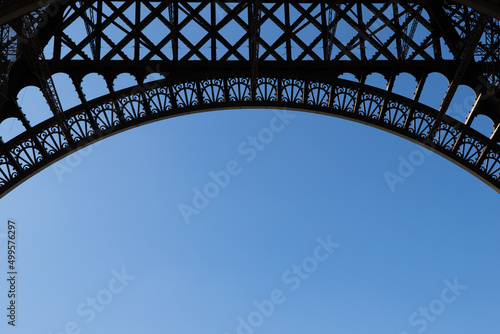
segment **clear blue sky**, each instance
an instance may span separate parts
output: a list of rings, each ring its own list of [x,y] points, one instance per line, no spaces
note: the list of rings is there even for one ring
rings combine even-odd
[[[232,110],[199,114],[162,121],[114,136],[58,163],[73,170],[60,176],[52,166],[27,181],[0,201],[1,231],[5,232],[8,217],[18,223],[19,271],[18,325],[14,330],[1,321],[2,333],[61,333],[67,323],[75,322],[83,333],[131,333],[148,332],[238,334],[239,317],[246,319],[256,310],[255,301],[269,300],[274,289],[283,292],[270,317],[253,319],[254,333],[401,333],[418,333],[424,326],[418,309],[432,304],[435,312],[443,312],[427,323],[426,333],[498,333],[500,270],[496,259],[499,252],[498,193],[447,160],[432,154],[392,193],[383,174],[397,169],[399,155],[406,157],[421,147],[371,127],[324,116],[295,112],[295,118],[249,163],[237,147],[269,124],[273,110]],[[242,170],[186,225],[178,205],[193,203],[193,188],[201,189],[211,181],[210,172],[220,172],[234,159]],[[437,302],[448,282],[455,285],[455,278],[466,287],[450,305]],[[123,271],[133,277],[119,293],[108,293],[114,270]],[[312,262],[321,237],[326,242],[330,235],[337,248],[318,253],[322,261]],[[87,298],[98,298],[108,304],[92,318]],[[293,272],[294,264],[312,271],[306,279]],[[0,284],[5,306],[6,280]],[[5,242],[0,246],[5,259]],[[417,311],[413,324],[408,319]],[[113,289],[118,290],[121,284],[114,282]]]
[[[102,334],[118,333],[261,334],[275,333],[410,334],[420,333],[499,334],[500,291],[499,194],[453,163],[397,136],[357,123],[315,114],[266,110],[225,110],[167,119],[119,134],[71,155],[36,175],[0,200],[0,257],[1,333],[51,334],[70,333]],[[18,227],[18,303],[16,327],[7,326],[6,233],[8,219],[14,219]],[[405,170],[404,182],[391,185],[386,180],[387,172],[394,173],[412,156],[414,163]],[[21,101],[26,110],[40,107],[34,95],[25,95]],[[431,104],[440,102],[439,83],[425,98]],[[471,95],[460,90],[455,105],[470,104]]]

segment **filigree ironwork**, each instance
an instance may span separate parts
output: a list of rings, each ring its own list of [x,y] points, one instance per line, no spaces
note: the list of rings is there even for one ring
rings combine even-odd
[[[385,122],[399,128],[403,127],[407,118],[409,114],[410,107],[402,104],[396,101],[389,101],[386,112],[384,114],[384,122]]]
[[[417,110],[412,114],[410,124],[408,128],[408,132],[423,139],[428,137],[435,121],[434,117],[425,113],[425,112]]]
[[[257,79],[256,101],[267,101],[272,102],[277,101],[277,93],[278,89],[277,82],[278,82],[276,78],[264,78],[261,77]]]
[[[357,92],[353,89],[348,87],[344,87],[336,87],[333,94],[332,103],[333,108],[340,111],[352,113],[354,110]]]
[[[363,92],[361,96],[359,106],[358,113],[363,116],[375,119],[379,117],[380,112],[382,111],[383,97],[371,93]]]
[[[463,159],[472,164],[476,163],[480,157],[486,145],[480,141],[469,136],[465,134],[465,138],[463,138],[459,147],[456,153],[459,157]]]
[[[21,28],[27,17],[12,20],[1,26],[0,53],[0,123],[9,118],[18,119],[26,130],[0,146],[0,196],[37,171],[84,145],[117,132],[152,121],[201,110],[241,107],[274,107],[313,111],[346,118],[373,125],[417,142],[450,159],[476,175],[500,192],[500,112],[499,69],[500,23],[494,18],[477,12],[463,5],[448,1],[263,1],[257,16],[251,1],[225,1],[93,0],[89,1],[67,1],[59,6],[61,13],[49,17],[42,6],[35,14],[44,19],[31,29],[34,35],[22,39],[14,33]],[[59,114],[33,126],[30,117],[16,103],[18,94],[29,85],[40,85],[39,77],[25,65],[34,59],[46,58],[47,69],[69,77],[81,103]],[[446,102],[437,110],[420,102],[423,86],[433,85],[428,79],[429,73],[440,73],[451,82],[443,100],[450,101],[454,95],[453,87],[464,85],[473,89],[480,98],[469,112],[467,124],[446,116]],[[98,73],[104,80],[108,89],[101,97],[88,101],[81,81],[90,73]],[[411,99],[395,93],[394,82],[400,73],[408,73],[417,79],[417,87]],[[477,115],[483,115],[492,120],[496,132],[484,135],[472,129]],[[130,73],[139,85],[118,91],[113,91],[115,79],[122,73]],[[368,85],[368,74],[381,74],[388,84],[385,90]],[[161,74],[162,80],[144,82],[151,73]],[[76,27],[84,27],[87,34],[83,34]],[[15,46],[16,54],[8,57]],[[32,47],[36,41],[42,48]]]
[[[308,104],[320,107],[327,107],[330,98],[331,90],[331,84],[327,84],[319,82],[310,82],[309,84],[307,102]]]

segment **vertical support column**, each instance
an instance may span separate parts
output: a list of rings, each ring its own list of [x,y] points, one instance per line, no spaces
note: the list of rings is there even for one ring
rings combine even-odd
[[[323,46],[323,60],[328,61],[326,60],[330,60],[331,56],[331,52],[329,52],[329,45],[330,41],[329,36],[329,18],[327,21],[327,9],[324,2],[322,2],[321,5],[321,20],[322,24]]]
[[[356,99],[354,104],[353,111],[354,114],[359,114],[359,110],[361,101],[361,98],[365,88],[365,84],[366,78],[365,70],[363,67],[361,74],[359,78],[359,84],[360,82],[359,89],[356,95]]]
[[[217,56],[216,47],[217,47],[216,42],[217,41],[215,36],[216,30],[216,23],[217,19],[216,10],[216,4],[215,0],[210,2],[211,14],[210,24],[211,32],[211,61],[215,61],[217,60]]]
[[[134,53],[134,60],[136,60],[136,61],[140,59],[140,38],[138,34],[137,34],[135,38]],[[135,18],[135,23],[134,21],[135,27],[139,25],[141,21],[141,3],[139,0],[137,3],[136,1]]]
[[[122,108],[120,105],[118,96],[117,97],[113,99],[113,101],[117,115],[119,120],[122,124],[126,122]],[[114,95],[115,91],[114,90],[113,84],[113,80],[107,77],[105,79],[107,87],[111,94]]]
[[[290,2],[286,2],[284,3],[285,17],[285,24],[287,31],[290,31],[291,27],[290,26],[290,6],[291,6]],[[286,60],[288,61],[292,60],[291,43],[291,32],[290,35],[286,39]]]
[[[366,31],[366,25],[364,24],[363,15],[362,4],[358,2],[357,5],[358,25],[360,28],[361,26],[362,31]],[[366,48],[365,39],[361,37],[360,44],[360,56],[361,60],[366,60]]]
[[[383,121],[386,113],[389,100],[389,94],[387,94],[382,105],[380,114],[379,115],[379,121]],[[396,75],[394,71],[393,71],[389,79],[386,90],[388,92],[392,92],[392,90],[394,86]]]
[[[103,7],[102,9],[103,4],[102,1],[98,1],[97,4],[97,15],[95,24],[96,28],[96,32],[102,32],[102,17]],[[95,36],[95,49],[96,54],[95,56],[95,60],[100,60],[101,58],[101,36],[97,34]]]
[[[410,109],[409,114],[407,118],[403,127],[405,130],[409,128],[410,123],[413,118],[413,117],[415,110],[415,105],[419,100],[423,90],[428,75],[426,72],[422,72],[421,76],[417,84],[417,85],[413,98],[413,103]]]
[[[15,108],[19,115],[19,119],[20,119],[27,132],[29,132],[30,136],[31,139],[40,153],[45,159],[48,155],[45,149],[38,138],[36,136],[31,130],[32,128],[29,122],[26,118],[26,116],[22,111],[21,107],[15,102],[16,103],[12,103],[16,106],[13,108]]]
[[[328,15],[327,19],[328,19],[327,23],[326,32],[326,39],[324,47],[325,49],[325,60],[330,61],[332,57],[333,47],[333,40],[335,37],[337,26],[338,21],[337,16],[337,12],[333,9],[331,1],[328,5],[328,9],[327,11]],[[322,6],[326,5],[323,2]]]
[[[95,26],[95,19],[94,12],[91,6],[87,6],[85,1],[80,1],[81,14],[84,19],[87,34],[90,38],[91,39],[90,44],[91,48],[92,56],[95,60],[97,57],[97,49],[95,41],[96,40],[95,31],[96,31]]]
[[[178,57],[178,6],[178,2],[176,1],[170,1],[168,8],[170,25],[172,37],[172,48],[173,60],[175,61],[179,60]]]
[[[395,2],[392,4],[393,8],[393,16],[396,23],[397,21],[397,26],[399,26],[399,21],[400,23],[399,16],[399,10],[398,6],[399,6],[398,2]],[[401,38],[396,38],[396,47],[398,58],[400,61],[402,58],[401,56],[402,52],[402,43]],[[400,32],[401,34],[401,30],[399,30]]]
[[[254,101],[256,93],[258,71],[259,53],[260,24],[260,12],[261,0],[249,0],[248,9],[249,22],[249,26],[250,30],[249,35],[250,40],[249,43],[250,50],[249,51],[249,55],[251,66],[251,71],[252,75],[251,80],[251,100]]]
[[[100,137],[102,136],[102,133],[90,110],[88,110],[85,106],[84,110],[91,125],[95,133]],[[84,93],[82,88],[81,81],[76,81],[72,76],[72,81],[79,98],[83,106],[84,105],[85,105],[87,101]]]

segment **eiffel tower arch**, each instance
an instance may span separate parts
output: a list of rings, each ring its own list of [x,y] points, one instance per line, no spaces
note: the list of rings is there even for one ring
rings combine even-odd
[[[79,1],[57,0],[0,1],[0,123],[13,119],[21,125],[21,131],[11,138],[0,140],[0,196],[4,195],[35,173],[77,150],[116,133],[154,121],[201,111],[241,108],[277,108],[312,112],[344,118],[379,128],[419,144],[449,159],[500,192],[500,103],[498,89],[500,82],[500,7],[492,1],[299,1],[199,1],[91,0]],[[37,111],[21,109],[18,102],[19,92],[30,86],[39,87],[51,114],[41,120],[33,118]],[[421,99],[422,92],[432,86],[436,73],[447,80],[447,87],[437,106],[426,105]],[[470,108],[461,116],[453,112],[453,102],[460,87],[468,87],[474,92]],[[106,87],[98,96],[91,96],[82,83],[87,76],[98,74]],[[405,75],[412,77],[416,84],[409,94],[402,94],[397,79]],[[60,97],[62,91],[76,91],[78,104],[65,107]],[[119,88],[115,79],[125,74],[133,77],[133,84]],[[476,127],[478,119],[487,120],[491,125],[488,131]],[[56,84],[55,75],[65,75],[68,85]],[[374,85],[370,78],[373,74],[383,78],[383,85]]]

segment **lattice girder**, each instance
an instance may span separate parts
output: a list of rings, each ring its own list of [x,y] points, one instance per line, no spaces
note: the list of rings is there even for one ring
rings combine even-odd
[[[75,89],[81,104],[63,112],[59,120],[52,118],[33,126],[17,105],[16,97],[25,86],[40,86],[39,79],[28,67],[31,39],[18,37],[3,43],[0,48],[19,45],[17,59],[9,64],[2,88],[5,96],[0,102],[0,123],[10,117],[19,119],[27,131],[0,146],[0,196],[45,166],[98,139],[140,124],[181,114],[221,108],[274,107],[311,111],[347,118],[384,129],[423,145],[453,161],[499,191],[499,151],[500,102],[497,91],[500,37],[500,26],[496,20],[457,3],[438,1],[214,1],[87,0],[54,2],[36,13],[40,21],[34,28],[38,41],[45,45],[44,56],[52,74],[65,73],[72,79],[73,87],[54,87],[58,90]],[[432,73],[440,73],[448,79],[451,87],[444,97],[448,106],[458,85],[467,85],[476,92],[478,98],[464,123],[455,119],[423,104],[418,101],[424,85],[433,85],[426,77]],[[101,98],[88,101],[81,83],[89,73],[99,73],[104,79],[108,88]],[[393,93],[395,77],[408,72],[416,78],[418,86],[412,100]],[[485,136],[471,127],[477,115],[485,115],[491,119],[496,131]],[[113,84],[116,77],[124,73],[132,74],[138,85],[116,93]],[[365,84],[367,77],[373,73],[383,74],[388,84],[386,91]],[[167,78],[160,82],[144,84],[145,78],[156,71]],[[21,18],[3,26],[19,30]],[[346,72],[358,78],[353,82],[340,79]],[[205,89],[207,84],[211,87],[212,97]],[[484,22],[484,27],[475,29],[479,22]]]

